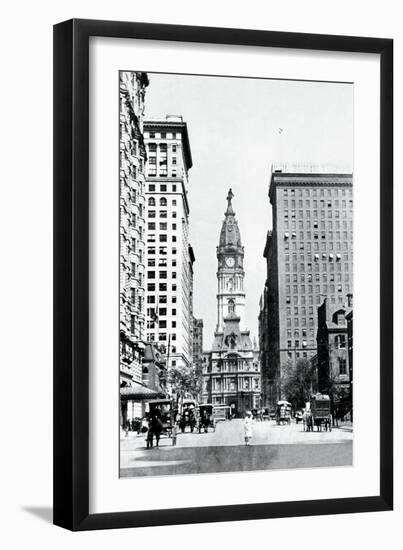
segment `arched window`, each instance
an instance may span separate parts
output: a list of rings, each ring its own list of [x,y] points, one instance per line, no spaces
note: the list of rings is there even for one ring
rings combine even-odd
[[[161,197],[159,202],[160,204],[160,206],[167,206],[167,199],[165,197]]]
[[[151,206],[155,206],[155,198],[151,197],[148,200],[148,205]]]

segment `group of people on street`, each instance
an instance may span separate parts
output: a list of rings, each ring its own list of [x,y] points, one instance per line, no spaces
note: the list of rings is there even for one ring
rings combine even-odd
[[[154,444],[154,437],[155,439],[155,447],[159,448],[159,443],[162,431],[163,431],[163,422],[159,413],[158,409],[147,415],[141,420],[141,426],[139,432],[146,434],[146,448],[149,449],[153,448]],[[250,446],[253,435],[253,427],[254,419],[251,411],[249,409],[245,414],[243,422],[244,436],[245,446]],[[175,421],[173,428],[172,436],[174,445],[176,444],[177,430],[176,422]]]

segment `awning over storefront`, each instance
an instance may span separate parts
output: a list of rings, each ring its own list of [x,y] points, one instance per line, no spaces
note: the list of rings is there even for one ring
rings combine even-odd
[[[140,401],[148,400],[153,399],[164,398],[165,394],[161,391],[157,391],[142,385],[138,384],[132,386],[127,386],[120,388],[120,394],[121,400]]]

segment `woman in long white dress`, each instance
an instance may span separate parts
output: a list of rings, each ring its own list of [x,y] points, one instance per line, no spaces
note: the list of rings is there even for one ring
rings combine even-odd
[[[251,411],[246,411],[244,421],[244,431],[245,445],[249,447],[253,434],[253,420]]]

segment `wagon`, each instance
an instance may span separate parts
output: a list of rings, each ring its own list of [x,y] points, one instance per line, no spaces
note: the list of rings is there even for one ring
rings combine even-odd
[[[189,399],[183,401],[181,409],[181,413],[179,422],[179,426],[183,434],[185,431],[186,427],[190,427],[190,431],[192,434],[197,424],[196,411],[197,404],[196,401]]]
[[[322,431],[322,426],[324,426],[325,430],[330,432],[332,428],[331,404],[329,396],[324,394],[317,393],[317,394],[311,396],[310,403],[310,419],[311,427],[316,426],[318,431]]]
[[[213,412],[213,416],[215,423],[215,424],[220,421],[222,421],[231,420],[232,412],[231,407],[227,405],[214,405]]]

